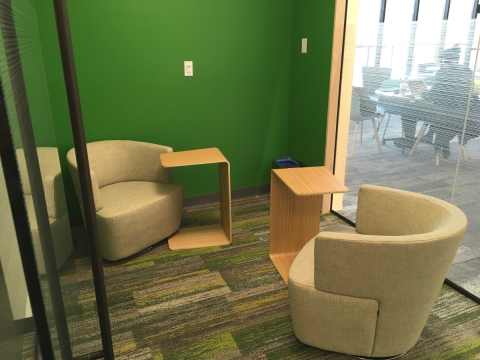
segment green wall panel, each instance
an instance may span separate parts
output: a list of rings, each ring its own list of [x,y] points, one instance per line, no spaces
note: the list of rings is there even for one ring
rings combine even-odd
[[[168,0],[116,1],[70,0],[68,6],[87,141],[114,139],[138,140],[171,146],[176,151],[210,147],[218,147],[231,163],[232,189],[245,188],[269,183],[269,172],[272,158],[287,155],[287,143],[290,69],[291,0]],[[37,0],[37,10],[54,117],[61,157],[73,146],[68,118],[51,0]],[[185,186],[186,197],[218,192],[216,171],[206,167],[191,167],[174,171],[174,181]],[[183,77],[183,63],[186,59],[194,62],[194,77]],[[67,190],[72,201],[73,191],[70,185]]]
[[[335,6],[335,0],[295,0],[293,4],[291,74],[289,134],[289,154],[307,166],[319,166],[324,165],[326,129],[327,122],[331,59]],[[301,53],[301,38],[308,38],[307,54]]]
[[[309,165],[323,164],[325,128],[327,111],[334,4],[334,0],[140,0],[67,0],[87,141],[115,139],[136,140],[171,146],[176,151],[212,147],[218,147],[231,163],[232,190],[268,184],[270,179],[271,162],[275,157],[293,156]],[[67,199],[71,214],[78,214],[78,206],[66,165],[65,155],[73,145],[54,18],[52,0],[35,0],[57,141],[64,171]],[[174,169],[174,182],[184,185],[186,197],[218,192],[217,168],[210,166]],[[309,37],[309,52],[306,59],[300,57],[300,37]],[[193,61],[194,77],[183,77],[183,63],[186,59]]]

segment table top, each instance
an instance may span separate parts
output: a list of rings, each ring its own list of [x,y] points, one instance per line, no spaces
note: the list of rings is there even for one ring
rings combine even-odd
[[[164,167],[176,167],[194,165],[208,164],[217,163],[228,163],[228,161],[220,151],[218,148],[208,148],[206,149],[192,150],[188,151],[184,151],[169,153],[164,153],[160,154],[160,159]]]
[[[375,94],[379,96],[384,96],[400,100],[416,102],[422,102],[428,104],[433,104],[433,102],[429,101],[426,100],[421,97],[419,97],[403,96],[399,94],[395,94],[394,92],[384,92],[376,89]]]
[[[295,194],[301,196],[330,194],[341,193],[345,193],[349,190],[325,167],[307,167],[299,168],[277,169],[273,170],[273,171],[285,185],[291,189]]]

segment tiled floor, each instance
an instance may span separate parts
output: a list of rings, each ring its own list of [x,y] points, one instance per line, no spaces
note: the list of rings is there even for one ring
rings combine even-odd
[[[350,219],[355,220],[356,208],[359,187],[364,184],[371,184],[401,189],[430,195],[449,202],[451,201],[460,148],[456,137],[450,144],[451,154],[448,159],[440,158],[440,164],[436,166],[436,155],[432,145],[420,144],[413,156],[409,158],[407,149],[402,155],[402,149],[395,147],[392,141],[387,141],[380,154],[373,135],[373,129],[370,121],[364,122],[363,145],[360,145],[360,136],[358,134],[354,157],[351,153],[355,127],[355,123],[351,122],[349,132],[349,140],[346,175],[346,186],[350,189],[344,198],[344,204],[342,212]],[[469,223],[465,237],[449,274],[448,278],[480,298],[480,138],[469,141],[466,147],[467,161],[461,158],[453,201],[467,216]],[[401,137],[401,122],[399,116],[392,116],[385,138]],[[385,124],[381,124],[380,138],[383,134]],[[421,125],[420,122],[417,126],[417,133]]]

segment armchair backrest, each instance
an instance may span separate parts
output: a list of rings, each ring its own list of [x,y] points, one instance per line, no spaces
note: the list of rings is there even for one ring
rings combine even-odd
[[[374,349],[375,354],[399,352],[415,344],[424,326],[466,231],[467,223],[465,215],[455,206],[435,198],[403,191],[371,186],[363,186],[360,191],[357,213],[357,232],[352,234],[321,232],[315,241],[315,287],[319,290],[331,293],[367,299],[376,299],[379,303],[379,310]]]
[[[356,230],[359,234],[370,235],[399,236],[404,235],[425,234],[436,230],[450,221],[451,215],[448,204],[438,199],[409,192],[369,185],[361,186],[359,191],[356,222]]]
[[[172,179],[172,170],[162,166],[159,154],[173,151],[172,148],[160,145],[133,141],[111,140],[88,143],[87,146],[88,157],[91,171],[95,173],[96,180],[99,188],[108,185],[120,182],[131,181],[147,181],[165,183],[171,183]],[[76,167],[75,149],[71,149],[67,154],[67,158],[70,164]]]
[[[37,153],[44,191],[49,218],[60,218],[67,210],[62,177],[58,151],[56,147],[37,147]],[[25,195],[32,195],[31,187],[28,174],[24,151],[23,149],[17,149],[16,152],[20,175],[22,183],[22,187]]]

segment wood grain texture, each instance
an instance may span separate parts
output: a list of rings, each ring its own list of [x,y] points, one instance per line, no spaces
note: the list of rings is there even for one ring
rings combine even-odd
[[[202,149],[160,154],[160,158],[163,166],[166,167],[175,167],[195,165],[218,163],[224,162],[228,163],[228,161],[220,151],[218,148],[209,148],[205,149]]]
[[[330,83],[326,138],[325,157],[324,164],[332,173],[334,169],[335,151],[335,147],[337,132],[337,120],[339,100],[340,90],[341,68],[342,60],[345,19],[346,12],[347,0],[336,0],[335,9],[335,14],[333,40],[331,66]],[[326,213],[330,212],[331,204],[331,196],[325,196],[323,200],[322,213]]]
[[[170,250],[175,250],[197,248],[204,247],[221,246],[231,244],[231,238],[225,232],[222,224],[216,224],[214,225],[209,225],[197,227],[179,229],[176,233],[169,238],[168,242]]]
[[[203,247],[226,245],[230,244],[232,240],[231,201],[230,168],[230,164],[218,148],[203,149],[160,154],[160,159],[164,167],[175,167],[197,165],[218,163],[219,175],[220,209],[220,224],[181,229],[169,239],[169,246],[171,250],[187,249]]]
[[[299,196],[318,195],[338,193],[344,193],[349,190],[325,167],[308,167],[300,168],[280,169],[272,170],[285,185],[294,193]]]
[[[322,195],[300,196],[295,195],[291,188],[278,176],[278,171],[273,170],[271,177],[271,192],[270,221],[270,257],[274,263],[285,282],[287,282],[289,270],[293,261],[298,253],[310,239],[314,237],[319,232],[320,220],[320,215],[322,203]]]
[[[290,254],[286,253],[288,254],[270,254],[270,258],[271,260],[274,264],[285,283],[288,284],[288,277],[289,271],[295,259],[297,254]]]
[[[231,243],[232,235],[231,208],[231,199],[230,176],[230,164],[227,162],[222,162],[218,164],[219,168],[219,176],[220,208],[221,222],[224,231]]]

